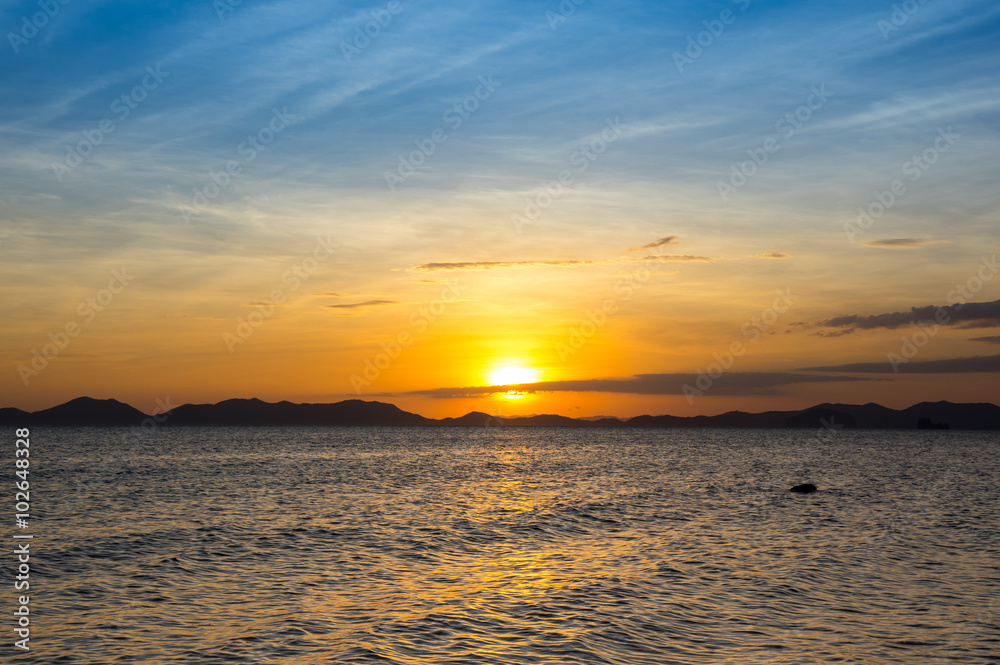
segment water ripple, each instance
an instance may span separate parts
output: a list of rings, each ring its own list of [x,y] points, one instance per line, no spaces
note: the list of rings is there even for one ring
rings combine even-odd
[[[38,615],[31,641],[46,663],[314,663],[483,664],[898,663],[995,663],[1000,646],[1000,440],[993,434],[948,432],[842,432],[822,443],[789,431],[329,428],[179,428],[123,449],[118,430],[39,430],[33,433],[44,447],[34,484],[41,536],[32,542]],[[816,482],[821,491],[807,496],[786,492],[796,482]]]

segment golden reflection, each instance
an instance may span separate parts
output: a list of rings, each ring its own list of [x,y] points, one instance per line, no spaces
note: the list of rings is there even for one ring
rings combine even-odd
[[[350,627],[327,637],[335,650],[357,646],[359,608],[370,616],[364,629],[374,638],[365,647],[385,658],[408,665],[426,662],[404,650],[386,648],[400,639],[400,633],[415,626],[448,631],[456,613],[472,618],[476,626],[508,626],[491,637],[481,635],[464,643],[466,660],[485,659],[507,662],[524,643],[517,631],[537,628],[528,611],[550,602],[554,597],[583,592],[594,584],[594,572],[614,569],[616,575],[630,575],[628,560],[634,559],[633,544],[610,542],[596,533],[586,537],[573,526],[573,520],[552,520],[551,513],[564,510],[565,488],[558,483],[525,482],[524,469],[535,464],[541,451],[530,446],[520,446],[515,437],[487,452],[482,462],[482,479],[468,485],[460,515],[453,516],[457,529],[449,534],[446,547],[421,548],[419,558],[404,549],[382,559],[381,566],[394,574],[374,577],[363,597],[336,584],[319,585],[309,592],[306,613]],[[542,629],[558,640],[581,639],[585,629],[561,625]],[[426,647],[425,642],[406,644],[415,651]],[[560,539],[560,529],[572,530],[573,535]],[[463,547],[453,545],[460,537]]]

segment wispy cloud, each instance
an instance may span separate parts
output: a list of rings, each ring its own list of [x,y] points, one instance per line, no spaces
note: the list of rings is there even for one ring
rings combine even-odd
[[[640,247],[634,247],[627,250],[630,252],[642,251],[648,249],[653,249],[664,246],[679,244],[678,236],[674,235],[666,236],[652,242],[646,244]]]
[[[754,255],[753,258],[764,259],[770,259],[777,260],[786,259],[791,257],[791,255],[783,252],[768,252]]]
[[[921,238],[890,238],[888,239],[880,239],[868,241],[861,244],[866,247],[886,249],[903,250],[918,249],[937,244],[941,244],[949,242],[944,240]]]
[[[412,271],[421,272],[451,271],[468,270],[495,270],[517,268],[544,267],[570,267],[609,264],[614,262],[605,260],[528,260],[526,261],[486,261],[464,262],[434,263],[424,263],[409,269]]]
[[[973,341],[991,344],[1000,344],[1000,336],[986,336],[984,337],[972,338],[968,341]]]
[[[662,254],[658,255],[640,257],[628,258],[627,261],[660,262],[712,262],[718,260],[712,257],[692,255]]]
[[[398,304],[398,301],[392,300],[377,299],[360,302],[330,305],[325,305],[325,308],[345,310],[357,310],[386,305]]]
[[[544,267],[556,267],[560,268],[575,267],[583,267],[599,265],[617,265],[632,262],[708,262],[719,260],[712,257],[691,255],[664,254],[648,256],[613,259],[543,260],[446,262],[425,263],[413,267],[408,270],[415,272],[464,271],[482,271]]]
[[[835,331],[818,331],[810,334],[814,336],[829,338],[839,337],[854,333],[857,329],[851,328]]]

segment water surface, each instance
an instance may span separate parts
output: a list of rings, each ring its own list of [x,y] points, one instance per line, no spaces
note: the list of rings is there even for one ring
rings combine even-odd
[[[144,437],[123,428],[32,430],[33,659],[46,662],[117,663],[587,663],[641,664],[738,663],[996,663],[1000,647],[1000,438],[996,433],[841,431],[827,438],[810,431],[488,428],[183,428]],[[786,491],[798,482],[814,482],[821,491],[805,496]]]

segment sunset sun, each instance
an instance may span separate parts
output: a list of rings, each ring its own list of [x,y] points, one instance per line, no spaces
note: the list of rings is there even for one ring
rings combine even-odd
[[[504,364],[493,368],[486,373],[488,385],[497,386],[506,386],[533,383],[539,381],[539,374],[537,370],[518,364]],[[503,394],[503,396],[510,399],[516,399],[522,397],[524,393],[515,391],[509,391]]]

